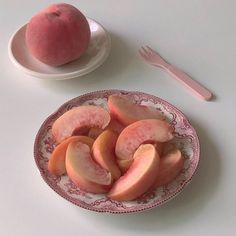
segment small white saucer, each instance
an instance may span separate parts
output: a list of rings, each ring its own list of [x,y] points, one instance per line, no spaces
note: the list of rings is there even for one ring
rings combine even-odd
[[[84,55],[77,60],[58,67],[49,66],[41,62],[34,57],[29,51],[26,45],[25,38],[25,32],[27,24],[18,29],[12,36],[9,42],[8,49],[8,53],[11,60],[17,68],[28,74],[42,79],[53,80],[60,80],[69,79],[81,76],[86,74],[94,70],[101,65],[105,61],[108,56],[110,52],[111,46],[111,40],[109,35],[103,27],[92,19],[87,18],[90,26],[91,34],[91,39],[90,44],[87,50]]]

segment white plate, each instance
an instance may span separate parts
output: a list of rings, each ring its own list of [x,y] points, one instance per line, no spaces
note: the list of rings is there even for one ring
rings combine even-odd
[[[91,34],[91,39],[90,44],[85,54],[77,60],[66,64],[62,66],[56,67],[49,66],[41,62],[31,55],[27,47],[25,41],[25,32],[27,24],[18,29],[12,36],[9,42],[8,49],[8,53],[11,60],[17,68],[30,75],[43,79],[57,80],[61,80],[68,79],[81,76],[86,74],[94,70],[98,67],[105,61],[108,56],[110,52],[111,46],[111,40],[108,34],[104,28],[98,23],[91,19],[87,18],[90,26]]]

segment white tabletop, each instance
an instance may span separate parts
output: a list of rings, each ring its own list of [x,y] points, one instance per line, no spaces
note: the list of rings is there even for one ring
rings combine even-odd
[[[235,186],[236,172],[235,146],[236,142],[236,112],[234,103],[236,99],[235,85],[236,51],[235,45],[236,41],[236,1],[190,0],[174,1],[170,0],[110,1],[106,0],[94,1],[90,0],[67,1],[80,9],[83,13],[99,22],[109,31],[112,41],[112,48],[110,56],[102,66],[93,72],[81,78],[63,81],[43,81],[24,74],[15,67],[8,58],[7,49],[8,40],[14,31],[29,20],[32,15],[52,2],[47,0],[41,1],[24,0],[20,1],[1,1],[0,14],[0,97],[0,132],[0,155],[1,159],[0,170],[0,235],[18,236],[57,235],[128,235],[164,235],[236,235],[236,190]],[[174,199],[161,207],[142,213],[123,215],[111,215],[92,212],[76,207],[59,196],[46,185],[39,174],[33,158],[33,145],[35,136],[44,119],[58,108],[64,102],[74,97],[92,91],[112,88],[143,91],[157,96],[173,104],[185,114],[197,131],[201,145],[201,159],[199,169],[188,187]],[[181,68],[214,93],[214,99],[209,102],[198,100],[164,72],[143,62],[136,51],[142,45],[149,45],[158,51],[171,63]]]

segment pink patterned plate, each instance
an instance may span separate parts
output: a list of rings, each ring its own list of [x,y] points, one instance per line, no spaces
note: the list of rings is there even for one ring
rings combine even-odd
[[[104,91],[98,91],[86,94],[75,98],[65,103],[54,113],[47,118],[40,128],[36,137],[34,147],[34,157],[42,177],[47,184],[56,192],[61,196],[74,204],[86,209],[99,212],[120,213],[128,213],[141,211],[156,207],[166,202],[174,197],[183,190],[184,187],[190,182],[199,162],[200,150],[199,141],[196,133],[194,129],[190,124],[184,114],[172,105],[165,101],[157,97],[140,92],[116,90],[106,90]],[[51,133],[51,128],[54,121],[65,112],[70,109],[77,106],[88,104],[98,105],[106,108],[108,96],[115,93],[119,93],[128,95],[132,95],[139,104],[154,106],[155,107],[163,112],[175,128],[175,136],[172,142],[180,148],[184,157],[184,167],[180,174],[169,184],[165,186],[153,189],[146,193],[135,201],[119,202],[108,199],[104,194],[93,194],[83,191],[77,187],[69,180],[68,176],[56,177],[48,172],[47,165],[51,154],[55,146]]]

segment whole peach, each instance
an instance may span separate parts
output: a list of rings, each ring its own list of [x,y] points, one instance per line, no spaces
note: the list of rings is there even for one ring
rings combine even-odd
[[[86,18],[78,9],[71,5],[63,3],[55,4],[49,6],[34,16],[27,25],[26,32],[26,42],[27,46],[32,54],[34,56],[39,60],[44,63],[53,66],[57,66],[62,65],[79,58],[86,50],[88,47],[90,39],[90,30],[89,25]]]

